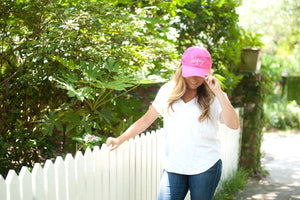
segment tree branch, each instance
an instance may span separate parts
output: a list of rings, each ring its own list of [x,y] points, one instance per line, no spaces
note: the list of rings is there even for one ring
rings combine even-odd
[[[4,84],[4,83],[8,81],[12,78],[19,72],[20,72],[22,68],[23,68],[26,63],[26,61],[24,61],[24,62],[17,70],[17,71],[12,74],[12,75],[1,82],[0,81],[0,86]]]

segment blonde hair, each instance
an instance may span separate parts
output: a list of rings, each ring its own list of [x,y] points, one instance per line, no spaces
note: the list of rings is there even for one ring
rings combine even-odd
[[[213,92],[209,87],[205,81],[202,85],[197,88],[197,102],[199,106],[202,111],[202,114],[198,117],[199,122],[203,121],[210,118],[209,114],[210,106],[215,98],[215,94]],[[174,111],[172,106],[175,101],[179,99],[185,94],[186,90],[186,83],[183,76],[182,75],[182,65],[180,64],[173,78],[174,82],[175,80],[175,85],[172,92],[169,97],[168,102],[168,109],[172,108],[173,113]]]

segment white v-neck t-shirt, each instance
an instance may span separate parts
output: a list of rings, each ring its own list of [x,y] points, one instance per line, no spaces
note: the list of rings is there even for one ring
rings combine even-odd
[[[215,164],[220,158],[220,144],[217,135],[218,126],[217,122],[220,118],[221,108],[220,103],[216,97],[210,107],[210,119],[199,122],[199,117],[202,112],[195,98],[190,101],[185,103],[181,98],[173,103],[173,112],[171,108],[168,111],[168,98],[173,89],[175,82],[171,81],[162,86],[158,92],[152,105],[163,117],[165,141],[165,154],[164,167],[166,171],[181,174],[192,175],[201,173],[207,170]]]

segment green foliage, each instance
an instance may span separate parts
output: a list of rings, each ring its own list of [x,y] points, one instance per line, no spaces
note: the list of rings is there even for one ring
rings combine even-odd
[[[145,112],[157,89],[139,91],[140,88],[148,87],[146,83],[162,82],[168,80],[177,66],[179,58],[178,50],[182,51],[190,45],[202,44],[210,50],[214,59],[215,73],[227,78],[223,81],[228,93],[237,84],[239,77],[234,76],[232,72],[239,59],[237,16],[235,12],[236,1],[193,1],[189,0],[167,1],[120,1],[116,0],[94,1],[85,0],[71,1],[21,1],[3,0],[0,4],[1,11],[0,32],[1,41],[0,48],[0,153],[1,174],[5,174],[11,168],[18,170],[23,165],[32,166],[34,162],[41,162],[56,155],[76,150],[76,143],[86,148],[87,144],[83,143],[84,134],[99,136],[99,143],[104,142],[107,136],[119,136],[128,126]],[[153,129],[162,125],[159,120]]]
[[[247,32],[244,28],[241,28],[240,30],[241,32],[240,43],[243,48],[262,48],[264,45],[261,38],[264,35],[255,33],[252,31]]]
[[[230,93],[230,90],[235,87],[238,82],[238,78],[234,75],[238,63],[240,59],[241,47],[238,39],[240,36],[239,28],[237,24],[239,17],[234,9],[239,5],[239,1],[234,0],[226,1],[221,0],[213,1],[198,1],[198,0],[183,5],[182,8],[192,12],[196,15],[191,16],[180,13],[178,14],[180,18],[180,23],[173,23],[179,35],[177,43],[178,43],[179,52],[183,53],[186,48],[193,45],[202,45],[208,49],[212,56],[214,73],[219,74],[225,77],[231,77],[223,83],[226,85],[226,92]]]
[[[296,102],[291,101],[287,100],[287,80],[282,77],[282,74],[286,73],[286,76],[295,73],[296,70],[292,70],[294,63],[290,60],[280,58],[267,54],[265,54],[262,61],[261,72],[266,79],[265,83],[266,101],[264,105],[264,116],[265,126],[267,130],[274,129],[284,130],[295,129],[299,129],[300,120],[297,111],[300,109]],[[297,91],[294,91],[294,94],[297,94]],[[286,77],[288,79],[290,78]]]
[[[299,129],[300,127],[300,106],[295,102],[297,101],[287,101],[285,97],[283,100],[280,96],[276,96],[276,101],[278,101],[273,103],[273,104],[269,103],[264,105],[265,115],[265,119],[267,126],[266,125],[267,130],[273,129],[280,130],[284,130]]]
[[[250,72],[243,74],[243,78],[236,89],[234,90],[231,101],[234,107],[240,107],[244,108],[242,138],[241,152],[240,159],[240,165],[244,168],[250,172],[250,176],[255,176],[259,177],[262,176],[261,157],[262,156],[260,150],[262,139],[262,130],[265,125],[264,122],[264,112],[263,107],[265,100],[266,94],[264,85],[265,81],[263,76],[260,74]]]
[[[244,188],[247,182],[249,175],[249,174],[246,169],[240,168],[235,172],[226,180],[220,183],[220,185],[217,189],[216,193],[214,197],[214,200],[227,200],[234,199],[237,193]]]
[[[100,146],[101,137],[100,139],[99,136],[91,135],[87,133],[85,135],[84,133],[82,137],[77,137],[71,138],[74,140],[78,142],[79,146],[76,150],[77,151],[82,150],[80,149],[86,150],[89,146],[89,148],[94,149],[92,148],[96,145]]]
[[[300,14],[299,10],[300,6],[300,1],[296,0],[280,0],[276,1],[268,0],[263,1],[255,0],[248,0],[243,2],[242,6],[237,9],[240,15],[240,22],[241,26],[248,30],[254,30],[258,33],[263,34],[262,40],[265,45],[264,52],[276,56],[280,56],[281,58],[294,60],[297,64],[294,66],[299,66],[300,59],[299,55],[300,49],[300,45],[298,41],[300,40]],[[297,71],[299,72],[299,67],[298,67]]]

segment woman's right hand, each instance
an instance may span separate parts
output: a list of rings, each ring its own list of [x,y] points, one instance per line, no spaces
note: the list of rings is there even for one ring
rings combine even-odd
[[[119,138],[108,137],[106,141],[106,144],[108,148],[109,146],[111,151],[116,149],[117,148],[121,145],[121,143],[119,139]]]

